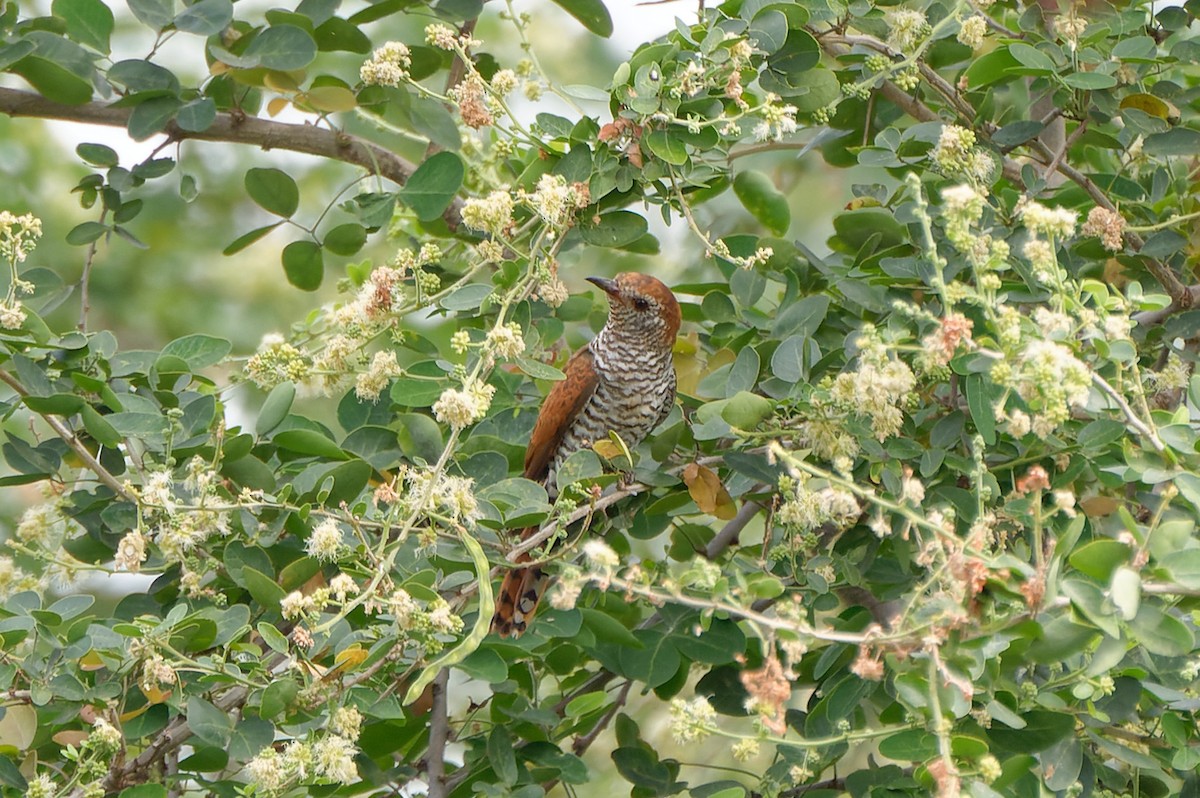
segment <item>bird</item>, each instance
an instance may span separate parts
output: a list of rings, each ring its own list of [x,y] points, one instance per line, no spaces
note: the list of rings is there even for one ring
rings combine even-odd
[[[568,456],[615,432],[629,448],[638,444],[667,417],[674,405],[677,379],[671,354],[681,322],[680,306],[671,290],[661,280],[646,274],[625,271],[614,278],[590,277],[586,279],[606,293],[610,308],[607,321],[596,337],[572,356],[564,369],[565,379],[558,381],[542,403],[525,454],[523,476],[546,486],[551,499],[556,495],[555,473]],[[497,595],[491,630],[504,638],[522,635],[532,619],[548,581],[540,565],[514,567],[506,573]],[[522,540],[538,532],[536,526],[521,531]]]

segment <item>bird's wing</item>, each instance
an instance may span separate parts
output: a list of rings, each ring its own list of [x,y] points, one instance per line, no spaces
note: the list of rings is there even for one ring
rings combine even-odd
[[[528,445],[525,458],[524,477],[540,482],[547,478],[551,462],[564,436],[572,423],[595,392],[599,377],[594,365],[593,355],[589,347],[584,347],[574,354],[568,362],[565,371],[566,378],[556,384],[543,402]]]

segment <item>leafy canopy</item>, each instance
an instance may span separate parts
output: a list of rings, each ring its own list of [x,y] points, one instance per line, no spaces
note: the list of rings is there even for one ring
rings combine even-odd
[[[12,271],[0,314],[4,486],[43,486],[47,498],[15,518],[0,565],[0,787],[7,795],[153,798],[184,790],[253,795],[391,793],[422,780],[434,796],[585,794],[621,780],[634,796],[1193,794],[1198,788],[1196,596],[1200,594],[1195,358],[1193,161],[1198,142],[1195,5],[1104,5],[729,1],[639,47],[612,72],[564,86],[527,16],[465,0],[344,7],[319,0],[257,14],[223,0],[54,1],[46,17],[4,6],[0,68],[28,85],[0,90],[3,113],[124,127],[130,138],[177,145],[132,164],[107,145],[81,144],[78,200],[92,217],[67,230],[43,226],[37,207],[0,212],[0,254]],[[317,192],[266,154],[244,174],[244,193],[271,222],[229,209],[203,258],[235,254],[282,230],[286,282],[329,300],[243,356],[219,324],[140,350],[89,326],[89,276],[143,241],[142,219],[168,175],[188,202],[201,191],[177,160],[209,139],[300,152],[343,164],[344,184]],[[575,290],[600,257],[667,277],[684,303],[679,406],[646,444],[603,440],[564,463],[555,491],[516,476],[540,398],[606,312],[602,300]],[[491,571],[527,552],[559,577],[545,610],[520,640],[490,637]],[[127,572],[153,577],[110,607],[74,586],[80,575]],[[590,35],[611,35],[614,20],[600,0],[559,0]],[[85,265],[78,281],[35,249],[41,239],[80,246]],[[648,221],[653,216],[686,232],[686,247],[663,247]],[[832,182],[852,188],[846,207],[816,200]],[[290,107],[304,125],[273,118]]]

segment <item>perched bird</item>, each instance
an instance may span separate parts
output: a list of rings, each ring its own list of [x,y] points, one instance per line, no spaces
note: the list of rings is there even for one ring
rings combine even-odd
[[[640,442],[671,412],[677,387],[671,351],[682,319],[679,305],[670,289],[655,277],[637,273],[621,273],[614,279],[592,277],[587,279],[607,293],[610,307],[608,321],[596,337],[570,358],[565,369],[566,378],[556,384],[542,404],[525,454],[524,477],[545,484],[552,497],[555,493],[555,473],[565,458],[614,432],[631,448]],[[515,567],[506,574],[498,594],[491,630],[504,637],[521,635],[528,626],[548,581],[540,566]],[[522,531],[524,539],[538,532],[536,527]]]

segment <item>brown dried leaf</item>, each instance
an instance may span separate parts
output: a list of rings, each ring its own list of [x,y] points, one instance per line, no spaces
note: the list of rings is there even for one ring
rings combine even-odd
[[[692,498],[701,510],[722,520],[730,520],[736,513],[736,506],[716,473],[712,470],[695,462],[685,467],[682,476]]]

